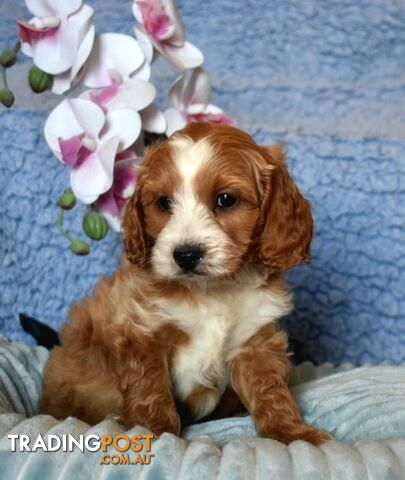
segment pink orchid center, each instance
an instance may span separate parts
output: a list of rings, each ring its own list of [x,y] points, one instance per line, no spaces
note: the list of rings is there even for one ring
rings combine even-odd
[[[106,106],[111,99],[118,93],[119,87],[123,82],[121,75],[116,71],[108,71],[111,83],[105,87],[100,89],[95,93],[90,95],[91,100],[102,108]]]
[[[135,161],[137,157],[136,153],[134,151],[130,150],[125,150],[117,153],[115,158],[117,163],[122,160],[130,160]]]
[[[152,0],[148,2],[137,2],[142,15],[144,26],[145,28],[155,41],[159,42],[167,40],[167,32],[174,26],[170,18],[165,12],[160,2],[161,1]]]
[[[19,36],[20,40],[24,43],[29,43],[31,46],[34,42],[47,37],[49,37],[55,34],[59,28],[61,22],[59,18],[55,17],[47,17],[39,19],[35,19],[35,23],[32,24],[27,22],[16,20],[19,27]]]
[[[118,161],[118,155],[114,170],[114,179],[112,187],[98,198],[96,202],[96,208],[101,211],[103,211],[113,216],[118,216],[120,212],[135,189],[136,181],[136,176],[132,165]]]
[[[97,142],[92,138],[84,134],[72,136],[68,139],[64,139],[60,137],[58,139],[62,157],[64,163],[71,167],[78,167],[96,150],[97,146]]]
[[[235,120],[228,116],[223,113],[216,114],[208,113],[202,113],[198,114],[187,114],[187,121],[190,123],[197,123],[201,122],[219,124],[226,125],[235,126],[236,124]]]

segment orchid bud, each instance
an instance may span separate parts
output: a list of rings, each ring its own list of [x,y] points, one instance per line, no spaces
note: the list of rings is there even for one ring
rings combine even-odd
[[[70,246],[70,250],[77,255],[85,256],[86,255],[90,253],[90,247],[87,242],[84,241],[79,239],[76,239],[72,241]]]
[[[105,237],[108,231],[108,225],[106,220],[103,216],[98,213],[93,211],[94,212],[89,212],[84,216],[83,221],[83,229],[87,236],[94,240],[100,240]]]
[[[14,104],[15,98],[13,92],[8,88],[3,88],[1,89],[0,90],[0,101],[5,107],[9,108]]]
[[[41,70],[37,66],[32,66],[29,72],[28,78],[29,84],[32,90],[36,93],[41,93],[51,88],[53,81],[53,76]]]
[[[76,204],[76,198],[72,191],[70,190],[65,190],[63,194],[60,196],[59,200],[59,204],[61,208],[65,210],[69,210],[73,208]]]
[[[17,41],[13,48],[13,50],[16,54],[20,51],[21,47],[21,42],[19,41]]]
[[[14,65],[17,61],[17,57],[15,51],[13,50],[8,49],[3,51],[0,57],[0,62],[3,67],[8,68]]]

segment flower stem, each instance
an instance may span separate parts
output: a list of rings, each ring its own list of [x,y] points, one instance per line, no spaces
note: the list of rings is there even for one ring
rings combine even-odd
[[[74,238],[63,228],[62,223],[63,216],[64,212],[64,209],[60,208],[59,209],[58,219],[56,225],[62,235],[71,242],[75,241],[74,240]]]
[[[8,83],[7,78],[6,69],[3,65],[2,70],[2,76],[3,80],[4,88],[8,88]]]

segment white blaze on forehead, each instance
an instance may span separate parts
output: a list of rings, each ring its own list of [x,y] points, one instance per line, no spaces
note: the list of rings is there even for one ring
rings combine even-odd
[[[174,192],[173,199],[171,226],[172,233],[177,237],[177,241],[181,244],[205,244],[210,241],[210,237],[216,234],[212,231],[213,225],[212,218],[207,206],[202,203],[198,197],[196,189],[196,176],[203,166],[212,156],[212,148],[209,142],[205,139],[195,142],[190,137],[179,137],[172,142],[174,164],[182,180],[178,189]]]
[[[205,139],[201,139],[196,142],[189,137],[179,137],[174,139],[169,143],[173,149],[173,156],[175,165],[178,171],[185,182],[188,183],[194,178],[203,165],[209,161],[213,156],[213,148],[209,141]]]

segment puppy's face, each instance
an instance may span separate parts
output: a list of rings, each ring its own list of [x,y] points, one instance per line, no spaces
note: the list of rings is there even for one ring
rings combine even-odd
[[[178,132],[163,144],[148,151],[143,165],[140,170],[137,190],[128,205],[124,220],[124,240],[128,259],[132,262],[153,270],[162,278],[191,281],[232,276],[248,262],[259,262],[273,269],[285,269],[307,260],[312,231],[312,221],[309,204],[302,197],[290,178],[283,162],[282,153],[279,147],[264,149],[256,145],[249,135],[233,127],[203,124],[194,124]]]

